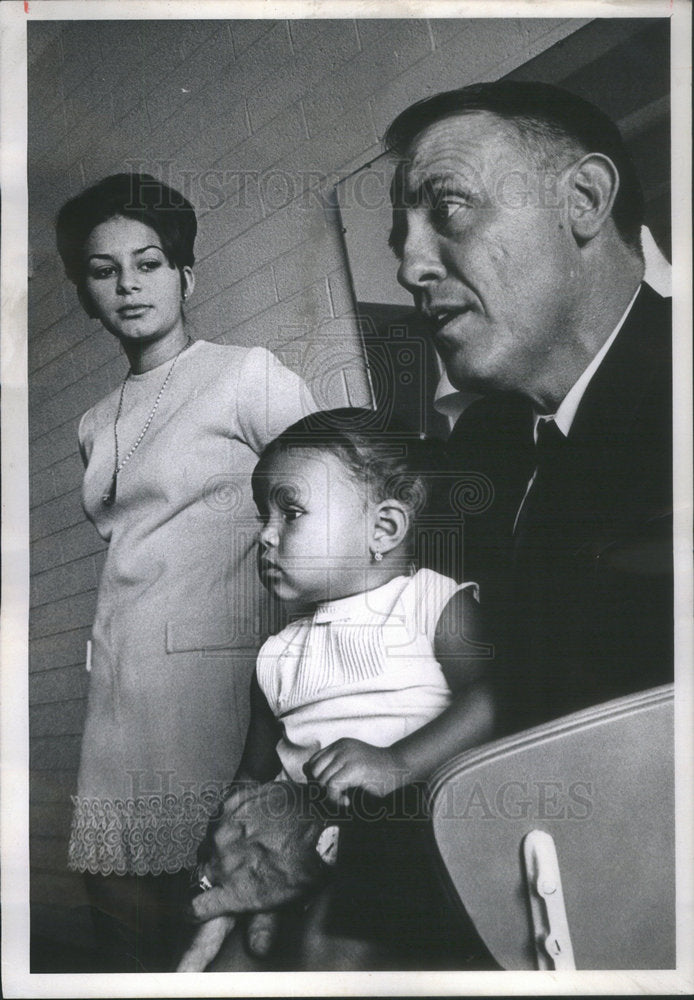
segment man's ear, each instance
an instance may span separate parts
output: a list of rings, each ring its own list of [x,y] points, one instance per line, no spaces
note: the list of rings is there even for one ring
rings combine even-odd
[[[375,510],[372,523],[371,549],[373,553],[378,552],[382,555],[398,547],[406,537],[410,526],[410,511],[398,500],[391,497],[379,503]]]
[[[578,243],[582,245],[594,238],[600,231],[610,216],[619,186],[619,175],[612,161],[605,154],[589,153],[572,165],[569,181],[570,186],[568,210],[571,229]]]

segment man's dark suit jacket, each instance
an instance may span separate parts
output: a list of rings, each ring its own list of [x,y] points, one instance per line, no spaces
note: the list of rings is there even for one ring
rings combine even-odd
[[[465,518],[465,577],[480,582],[481,602],[489,612],[497,648],[494,668],[501,706],[502,729],[514,731],[611,698],[670,681],[673,673],[672,520],[672,444],[671,323],[669,303],[644,284],[625,322],[586,390],[568,437],[538,480],[523,530],[513,537],[513,523],[535,465],[532,407],[526,400],[508,395],[484,398],[472,404],[460,418],[448,442],[456,468],[485,473],[494,487],[494,499],[486,511]]]

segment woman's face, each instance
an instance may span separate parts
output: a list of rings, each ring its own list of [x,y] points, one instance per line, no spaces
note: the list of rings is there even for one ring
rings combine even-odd
[[[192,291],[193,277],[191,269],[186,267],[180,271],[169,264],[156,231],[138,220],[117,216],[95,226],[85,243],[83,296],[91,314],[100,320],[106,329],[121,340],[149,342],[181,336],[183,325],[181,310],[182,293]]]

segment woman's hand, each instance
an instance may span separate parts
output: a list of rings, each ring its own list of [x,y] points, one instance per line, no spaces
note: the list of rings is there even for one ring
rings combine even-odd
[[[337,741],[313,755],[305,766],[306,773],[323,787],[332,801],[339,805],[349,805],[348,789],[357,787],[381,798],[407,783],[407,771],[395,747],[377,747],[355,739],[344,738]]]

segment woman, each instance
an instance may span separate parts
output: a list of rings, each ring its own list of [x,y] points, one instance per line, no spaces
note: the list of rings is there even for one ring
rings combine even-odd
[[[247,687],[263,626],[253,547],[256,528],[249,476],[265,443],[314,405],[302,381],[265,350],[192,342],[185,329],[182,305],[192,294],[196,216],[190,203],[177,192],[146,174],[119,174],[106,178],[63,205],[57,220],[58,250],[86,311],[120,341],[130,366],[120,386],[84,414],[79,426],[79,444],[85,467],[83,508],[109,547],[102,575],[90,648],[90,685],[69,851],[69,867],[86,874],[91,898],[114,948],[112,968],[150,971],[174,966],[179,902],[187,890],[199,840],[240,757],[247,720]]]

